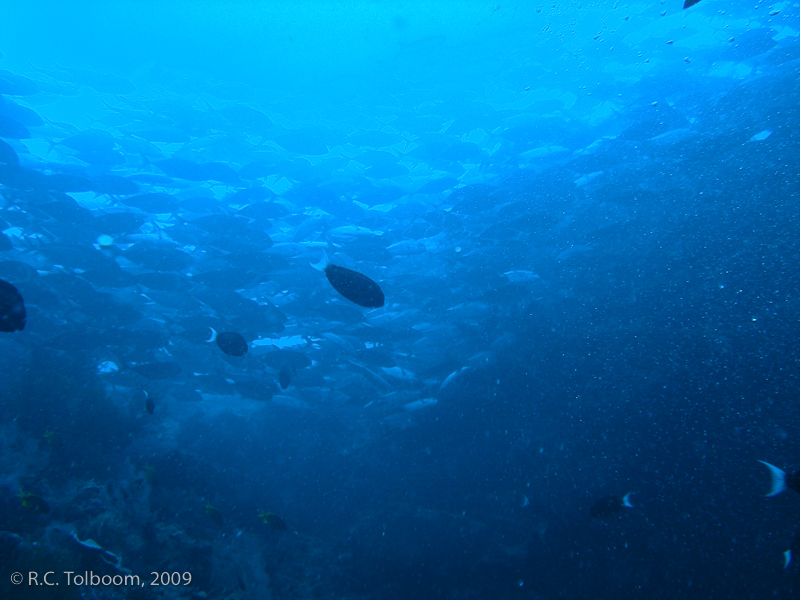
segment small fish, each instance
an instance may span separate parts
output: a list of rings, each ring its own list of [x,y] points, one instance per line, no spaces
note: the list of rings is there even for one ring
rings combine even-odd
[[[247,353],[249,347],[246,340],[239,333],[233,332],[223,332],[219,334],[211,327],[212,335],[207,342],[216,342],[219,348],[226,354],[230,356],[242,356]]]
[[[46,502],[42,497],[32,493],[20,490],[18,497],[21,501],[22,508],[38,513],[49,513],[50,511],[49,505]]]
[[[683,9],[686,9],[698,3],[701,0],[685,0],[684,4]]]
[[[134,405],[140,405],[144,404],[144,407],[147,412],[152,415],[154,412],[155,406],[155,402],[150,396],[147,391],[142,389],[137,391],[133,393],[132,400],[134,403]]]
[[[629,499],[633,492],[631,492],[621,498],[617,496],[608,496],[600,499],[591,507],[590,512],[591,517],[596,518],[604,518],[616,513],[626,507],[632,508],[633,506]]]
[[[784,569],[786,569],[790,566],[792,558],[792,554],[795,553],[795,554],[800,553],[800,532],[795,534],[795,535],[791,543],[790,548],[783,553],[784,559]]]
[[[258,515],[264,524],[269,525],[273,529],[277,531],[284,531],[288,529],[288,528],[284,520],[278,515],[274,513],[270,512],[265,512],[261,510]]]
[[[471,369],[469,366],[465,366],[451,373],[442,383],[439,389],[440,392],[450,385],[462,374]]]
[[[313,267],[325,273],[328,280],[337,292],[347,299],[365,308],[378,308],[384,306],[385,300],[384,294],[378,284],[363,274],[331,263],[324,250],[320,263],[312,263]]]
[[[438,400],[435,398],[425,398],[420,400],[419,400],[405,404],[403,408],[408,411],[414,411],[437,404]]]
[[[413,381],[416,379],[416,375],[412,372],[401,367],[396,366],[392,367],[381,367],[381,371],[382,371],[387,375],[395,379],[407,381]]]
[[[23,299],[16,287],[9,283],[0,279],[0,331],[7,332],[22,331],[26,323],[26,311]]]
[[[770,492],[765,496],[770,497],[777,495],[788,488],[800,493],[800,470],[790,474],[785,473],[784,471],[773,465],[764,461],[759,461],[769,469],[771,476],[771,487]]]
[[[508,271],[503,274],[507,279],[510,283],[522,283],[534,281],[539,278],[539,275],[531,271],[527,270],[515,270],[513,271]]]
[[[286,390],[291,383],[292,377],[292,369],[289,365],[285,365],[281,367],[279,374],[279,384],[282,390]]]
[[[95,540],[88,538],[82,541],[74,531],[70,535],[73,540],[87,552],[97,557],[108,565],[119,571],[131,573],[121,565],[122,560],[120,556],[103,548]]]

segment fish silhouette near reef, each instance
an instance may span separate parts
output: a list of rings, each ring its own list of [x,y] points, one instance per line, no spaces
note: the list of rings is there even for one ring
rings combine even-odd
[[[287,365],[283,365],[279,372],[279,384],[282,390],[287,389],[290,384],[292,380],[293,370],[291,366]]]
[[[789,549],[783,552],[784,560],[784,569],[786,569],[790,566],[792,559],[792,555],[800,553],[800,531],[794,536]]]
[[[259,517],[264,524],[276,531],[286,531],[288,528],[284,520],[277,514],[260,510],[258,514]]]
[[[7,332],[22,331],[26,323],[26,311],[23,299],[16,287],[4,280],[0,280],[0,331]]]
[[[224,332],[218,333],[211,327],[212,334],[208,341],[213,343],[215,340],[219,348],[226,354],[230,356],[242,356],[248,352],[248,343],[241,334],[234,332]]]
[[[617,496],[609,496],[599,499],[590,509],[590,516],[594,518],[604,518],[614,514],[625,508],[632,508],[633,506],[629,499],[632,494],[632,491],[621,498]]]
[[[143,406],[148,413],[152,415],[155,409],[155,401],[145,389],[140,389],[133,392],[131,398],[135,406]]]
[[[384,306],[385,298],[383,292],[377,283],[363,274],[331,263],[324,251],[320,263],[312,263],[313,267],[325,273],[328,280],[337,292],[347,299],[365,308],[378,308]]]

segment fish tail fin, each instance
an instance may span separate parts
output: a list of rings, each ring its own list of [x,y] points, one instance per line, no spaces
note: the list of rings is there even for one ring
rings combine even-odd
[[[212,343],[210,342],[215,342],[217,337],[217,331],[213,328],[209,327],[210,331],[211,329],[211,334],[210,338],[205,342]]]
[[[771,487],[770,492],[765,496],[771,497],[780,493],[786,489],[785,472],[773,465],[764,461],[758,460],[769,469],[771,476]]]
[[[783,553],[784,559],[784,569],[788,568],[791,562],[791,557],[792,553],[791,550],[788,550]]]
[[[624,507],[626,507],[633,508],[634,506],[630,501],[630,497],[633,493],[634,492],[630,492],[625,495],[622,499],[622,503]]]
[[[320,271],[324,272],[330,264],[331,264],[326,252],[323,249],[321,261],[317,263],[310,263],[312,267]]]

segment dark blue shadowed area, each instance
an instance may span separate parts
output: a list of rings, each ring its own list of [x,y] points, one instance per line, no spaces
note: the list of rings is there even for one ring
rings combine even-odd
[[[327,2],[183,1],[61,2],[37,0],[3,8],[0,24],[0,385],[0,599],[298,599],[399,600],[519,599],[670,600],[795,599],[800,593],[800,409],[797,389],[800,376],[800,20],[796,5],[667,0],[661,3]]]

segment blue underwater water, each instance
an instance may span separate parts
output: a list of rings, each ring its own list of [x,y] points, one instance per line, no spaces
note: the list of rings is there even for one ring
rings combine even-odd
[[[685,9],[680,0],[613,2],[130,1],[33,1],[3,5],[0,27],[0,318],[0,599],[532,599],[790,599],[800,591],[800,346],[800,9],[796,2],[702,0]]]

